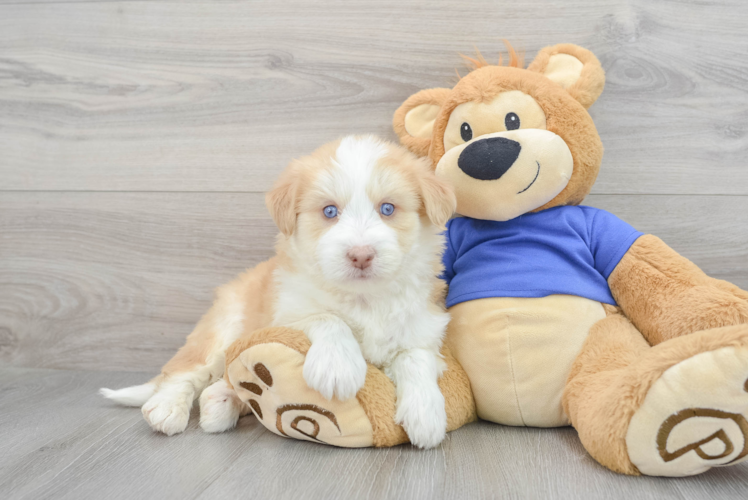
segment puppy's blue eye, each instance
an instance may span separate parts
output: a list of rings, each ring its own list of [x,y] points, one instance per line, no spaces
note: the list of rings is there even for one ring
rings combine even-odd
[[[389,216],[394,212],[395,208],[393,204],[389,203],[383,203],[380,208],[380,213],[381,211],[382,215]]]
[[[324,215],[328,218],[333,218],[337,216],[338,215],[338,211],[337,207],[333,205],[329,205],[329,206],[324,207],[323,211]]]

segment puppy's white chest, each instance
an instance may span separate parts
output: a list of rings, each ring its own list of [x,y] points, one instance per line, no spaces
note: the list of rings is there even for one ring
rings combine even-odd
[[[432,337],[437,342],[439,337],[438,326],[429,326],[430,316],[426,310],[422,311],[418,319],[409,311],[398,308],[384,313],[381,308],[374,307],[370,309],[358,310],[347,316],[348,323],[352,330],[361,348],[362,353],[366,360],[378,367],[387,366],[400,351],[413,347],[420,331],[424,337]],[[427,338],[423,338],[424,343],[428,342]]]
[[[363,355],[365,359],[376,366],[381,367],[389,363],[403,347],[402,344],[403,338],[402,331],[394,325],[385,325],[380,322],[374,323],[369,322],[366,326],[357,327],[353,329],[354,335],[358,341]]]

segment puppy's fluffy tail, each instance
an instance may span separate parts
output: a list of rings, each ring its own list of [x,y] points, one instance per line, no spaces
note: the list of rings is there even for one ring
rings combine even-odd
[[[142,385],[134,386],[116,390],[106,388],[102,388],[98,391],[101,395],[119,404],[126,406],[134,406],[138,407],[143,405],[149,398],[155,394],[158,385],[152,381]]]

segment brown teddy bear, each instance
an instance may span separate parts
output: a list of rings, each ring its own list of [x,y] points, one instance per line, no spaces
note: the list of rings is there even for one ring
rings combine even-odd
[[[656,237],[642,234],[608,212],[580,205],[595,181],[604,150],[592,119],[586,110],[602,92],[605,75],[595,55],[581,47],[565,44],[543,49],[525,70],[512,49],[509,66],[489,65],[481,58],[474,60],[476,68],[450,89],[430,89],[413,94],[395,113],[394,127],[404,145],[417,154],[430,157],[438,174],[455,186],[460,216],[449,222],[445,278],[450,284],[447,305],[452,316],[444,351],[449,367],[439,383],[445,396],[449,431],[478,417],[506,425],[549,427],[573,424],[588,452],[603,465],[620,473],[674,476],[697,474],[715,466],[736,464],[748,456],[748,294],[731,284],[711,278]],[[353,401],[327,401],[305,385],[301,370],[309,343],[301,332],[277,328],[258,331],[237,341],[227,352],[227,378],[267,428],[281,435],[345,446],[389,446],[408,441],[404,431],[393,422],[396,389],[383,373],[370,365],[365,386]]]

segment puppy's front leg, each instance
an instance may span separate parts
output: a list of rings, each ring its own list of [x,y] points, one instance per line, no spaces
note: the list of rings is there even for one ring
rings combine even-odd
[[[409,349],[397,355],[385,372],[395,382],[397,393],[396,422],[403,426],[412,444],[420,448],[432,448],[441,443],[446,434],[447,419],[444,398],[438,386],[438,378],[440,374],[440,364],[435,352],[427,349]]]
[[[333,315],[317,315],[297,323],[294,326],[304,331],[312,344],[306,356],[303,371],[303,375],[309,387],[316,390],[329,400],[334,396],[341,400],[351,399],[364,384],[367,370],[367,366],[359,346],[349,326],[339,318]]]

